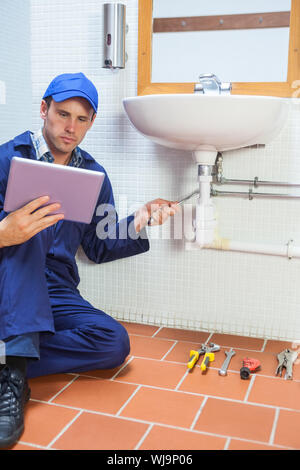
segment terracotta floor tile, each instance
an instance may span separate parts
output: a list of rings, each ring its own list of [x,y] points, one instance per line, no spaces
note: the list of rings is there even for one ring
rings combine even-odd
[[[242,380],[239,374],[234,372],[228,372],[227,376],[223,377],[219,375],[217,369],[208,369],[204,374],[199,367],[196,367],[188,374],[180,385],[179,390],[184,391],[227,398],[242,400],[244,399],[250,382],[249,380]]]
[[[232,439],[229,445],[228,450],[282,450],[280,447],[267,445],[259,444],[248,441],[244,441],[240,440]]]
[[[144,324],[132,323],[121,321],[120,323],[124,326],[129,334],[134,334],[146,336],[153,336],[154,333],[159,330],[159,326],[148,325]]]
[[[145,433],[148,428],[147,424],[135,422],[107,416],[83,412],[78,418],[54,444],[53,449],[70,450],[119,450],[123,449],[128,450],[134,449],[137,444]]]
[[[297,410],[300,410],[300,383],[293,380],[286,380],[278,378],[271,378],[256,376],[254,383],[248,398],[248,402],[253,402],[265,404]]]
[[[196,350],[200,349],[201,345],[201,343],[194,342],[178,341],[172,349],[167,355],[164,360],[169,361],[179,362],[183,363],[187,365],[190,355],[190,350]]]
[[[155,337],[158,338],[162,338],[175,340],[188,341],[198,343],[204,343],[208,338],[210,334],[211,333],[197,331],[177,329],[173,328],[162,328]]]
[[[51,375],[29,379],[29,385],[31,389],[31,398],[44,401],[48,401],[49,400],[64,387],[69,383],[74,380],[74,376],[66,374],[57,374]]]
[[[130,339],[131,349],[130,354],[133,356],[145,357],[155,359],[161,359],[170,349],[174,343],[174,341],[165,340],[161,339],[153,338],[149,338],[141,336],[134,335],[130,335]]]
[[[78,413],[78,411],[67,408],[37,402],[29,400],[25,410],[25,430],[20,439],[24,443],[29,443],[44,446],[48,446],[57,435]]]
[[[203,398],[184,393],[154,389],[145,388],[141,388],[132,399],[122,412],[120,416],[124,416],[147,421],[189,428],[192,424],[196,414],[200,408]]]
[[[158,426],[154,426],[149,433],[138,450],[223,450],[226,443],[226,439],[193,432],[180,430]]]
[[[195,426],[196,430],[219,434],[233,437],[259,441],[264,442],[269,442],[275,415],[275,410],[270,408],[251,405],[224,400],[208,398],[206,403]]]
[[[276,354],[280,353],[282,351],[285,349],[290,348],[292,348],[293,344],[292,342],[278,341],[272,340],[268,340],[266,345],[264,351],[269,352]],[[295,344],[294,343],[294,348],[297,349],[297,345]]]
[[[274,444],[285,445],[283,446],[291,447],[295,449],[300,450],[300,412],[289,411],[285,410],[280,410],[279,417],[277,423],[276,431],[274,440]]]
[[[223,334],[212,334],[214,335],[210,338],[210,342],[223,346],[235,348],[239,348],[260,351],[264,343],[263,339],[247,337],[235,335]]]
[[[115,380],[120,381],[131,382],[139,384],[160,387],[174,389],[182,378],[186,370],[185,365],[168,363],[161,361],[146,359],[134,358],[117,376]]]
[[[110,413],[115,414],[120,408],[129,398],[136,388],[136,386],[108,380],[94,379],[86,377],[79,377],[76,381],[54,399],[53,402],[54,403],[100,412]]]

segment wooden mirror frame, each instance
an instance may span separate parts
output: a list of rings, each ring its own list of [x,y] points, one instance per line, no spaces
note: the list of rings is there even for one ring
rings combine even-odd
[[[231,94],[264,95],[264,96],[295,97],[299,97],[300,73],[300,0],[292,0],[291,6],[290,25],[289,51],[288,56],[288,70],[286,82],[238,82],[232,83],[232,89]],[[138,42],[138,83],[137,94],[142,95],[172,93],[193,93],[195,83],[151,83],[152,67],[152,22],[153,0],[139,0]],[[199,70],[199,74],[203,72]]]

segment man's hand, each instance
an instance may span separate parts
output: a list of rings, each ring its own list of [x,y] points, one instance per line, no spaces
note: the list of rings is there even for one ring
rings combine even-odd
[[[35,199],[23,207],[11,213],[0,222],[0,248],[21,244],[25,242],[44,229],[53,225],[63,218],[64,214],[48,215],[53,211],[59,209],[60,205],[59,203],[52,204],[39,208],[48,202],[50,197],[46,196]]]
[[[170,201],[158,198],[154,200],[147,203],[135,212],[135,216],[134,223],[137,234],[141,229],[147,225],[160,225],[164,223],[169,217],[180,211],[180,207],[177,201]]]

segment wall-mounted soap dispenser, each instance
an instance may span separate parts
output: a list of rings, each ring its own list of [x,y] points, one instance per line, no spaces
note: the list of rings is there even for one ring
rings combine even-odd
[[[104,6],[104,61],[103,68],[118,69],[125,68],[126,55],[125,50],[126,19],[126,5],[119,3],[105,3]]]

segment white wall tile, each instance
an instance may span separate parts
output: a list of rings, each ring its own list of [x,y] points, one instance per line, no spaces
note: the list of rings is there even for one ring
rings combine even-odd
[[[30,11],[30,0],[1,0],[0,3],[0,144],[3,143],[31,127],[31,72],[30,29],[31,18]]]

